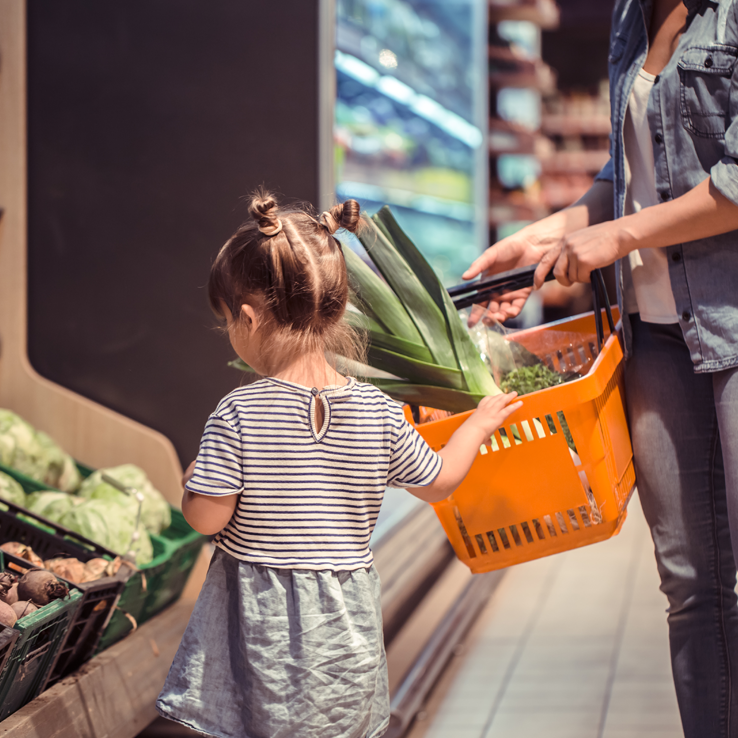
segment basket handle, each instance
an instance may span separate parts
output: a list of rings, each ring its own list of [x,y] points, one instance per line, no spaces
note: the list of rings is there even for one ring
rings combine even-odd
[[[501,292],[513,291],[533,286],[533,279],[537,264],[505,272],[487,280],[464,283],[447,289],[456,309],[459,310],[488,299]],[[591,272],[590,278],[592,287],[593,301],[598,342],[598,348],[602,348],[605,342],[602,315],[603,306],[605,310],[611,334],[615,332],[615,326],[605,285],[604,278],[600,269],[596,269]],[[554,279],[552,269],[546,276],[544,281],[550,281]]]
[[[605,342],[603,321],[602,318],[602,310],[604,306],[611,336],[615,331],[615,326],[608,297],[603,275],[600,269],[596,269],[591,272],[590,280],[591,278],[593,304],[596,330],[599,350],[603,348]]]

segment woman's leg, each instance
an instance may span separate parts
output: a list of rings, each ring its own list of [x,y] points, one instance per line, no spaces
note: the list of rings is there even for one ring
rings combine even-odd
[[[736,572],[731,543],[722,453],[712,375],[695,373],[678,325],[646,324],[637,319],[633,321],[634,335],[633,356],[626,367],[626,392],[635,459],[637,484],[642,504],[653,538],[662,589],[669,601],[668,618],[673,676],[686,738],[738,738],[738,607],[735,594]],[[738,438],[738,420],[732,420]]]

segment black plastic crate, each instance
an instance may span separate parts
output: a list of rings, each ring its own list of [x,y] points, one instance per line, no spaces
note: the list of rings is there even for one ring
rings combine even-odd
[[[136,572],[124,563],[115,576],[84,583],[66,582],[69,586],[74,587],[82,593],[82,600],[53,668],[48,675],[48,687],[75,670],[94,655],[101,637],[111,618],[127,580]],[[107,549],[25,509],[3,500],[3,504],[9,507],[7,511],[0,510],[0,544],[10,541],[16,541],[29,546],[44,560],[60,557],[73,557],[85,562],[93,558],[113,559],[116,555]],[[17,572],[32,567],[28,561],[5,553],[8,568]]]

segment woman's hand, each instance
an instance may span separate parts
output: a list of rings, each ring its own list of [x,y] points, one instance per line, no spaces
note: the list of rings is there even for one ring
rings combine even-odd
[[[539,263],[544,255],[559,244],[564,233],[564,220],[556,214],[533,224],[489,247],[481,256],[476,259],[462,276],[465,279],[471,279],[482,273],[482,279],[520,267]],[[487,323],[506,320],[519,314],[532,290],[529,288],[503,294],[488,302],[486,307],[475,305],[472,310],[468,325],[473,326],[481,319]]]
[[[463,275],[463,279],[471,279],[482,273],[482,279],[516,268],[540,263],[544,256],[559,245],[566,235],[587,227],[592,223],[602,222],[613,218],[613,182],[598,180],[575,204],[525,228],[493,245],[477,258]],[[501,295],[484,306],[474,306],[468,324],[473,327],[481,318],[486,322],[503,321],[519,314],[532,289],[525,289]],[[541,285],[547,272],[554,260],[540,278]]]
[[[535,273],[534,284],[537,290],[543,285],[545,277],[553,266],[553,272],[558,282],[567,287],[578,282],[589,282],[592,270],[610,265],[630,252],[636,246],[627,229],[623,228],[620,221],[608,221],[573,232],[562,237],[556,245],[544,254]]]

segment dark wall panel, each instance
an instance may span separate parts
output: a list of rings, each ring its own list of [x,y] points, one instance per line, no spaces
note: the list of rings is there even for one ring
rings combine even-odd
[[[260,183],[296,198],[317,202],[318,80],[318,0],[283,0],[273,3],[236,0],[28,0],[29,354],[33,366],[44,376],[167,434],[185,463],[195,454],[203,424],[219,399],[240,382],[240,375],[224,365],[233,355],[227,340],[214,330],[204,288],[211,260],[228,235],[247,215],[241,197]]]

